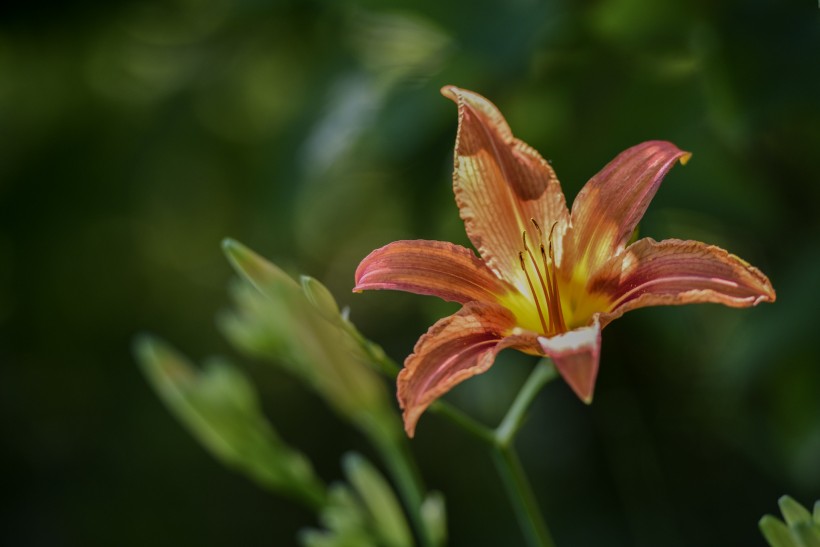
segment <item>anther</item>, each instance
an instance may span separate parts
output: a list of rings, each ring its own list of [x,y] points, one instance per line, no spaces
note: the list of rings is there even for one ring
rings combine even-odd
[[[552,247],[553,235],[555,229],[557,225],[557,222],[554,222],[551,227],[549,232],[549,236],[548,239],[549,239],[550,247]]]
[[[530,220],[537,230],[539,234],[540,239],[543,240],[543,233],[540,226],[537,221],[533,218],[530,219]]]

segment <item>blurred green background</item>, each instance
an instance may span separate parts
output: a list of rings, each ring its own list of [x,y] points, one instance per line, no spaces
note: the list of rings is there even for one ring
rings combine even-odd
[[[392,293],[350,294],[355,266],[370,250],[398,238],[431,238],[467,243],[450,190],[456,107],[437,93],[442,84],[454,84],[483,93],[502,109],[516,134],[551,159],[569,198],[616,153],[646,139],[667,139],[694,153],[691,163],[670,173],[641,225],[642,236],[695,238],[723,246],[766,271],[778,292],[778,303],[744,311],[712,306],[637,310],[606,328],[596,402],[584,407],[561,381],[550,385],[539,398],[517,444],[557,541],[562,546],[763,546],[756,522],[786,492],[807,505],[820,497],[820,354],[816,313],[820,306],[820,179],[820,8],[812,1],[689,1],[323,1],[201,0],[87,2],[15,2],[0,9],[0,396],[3,474],[0,543],[7,545],[292,545],[298,529],[316,524],[314,517],[219,466],[168,413],[139,372],[129,348],[135,332],[154,331],[196,359],[213,354],[237,355],[219,335],[212,318],[229,304],[225,287],[233,275],[218,246],[222,237],[233,236],[294,273],[307,273],[327,283],[361,329],[400,362],[431,323],[455,309],[432,298]],[[429,486],[446,494],[452,545],[516,545],[523,541],[486,452],[448,422],[432,415],[423,417],[413,447]],[[340,478],[340,454],[352,447],[369,454],[365,442],[293,379],[265,364],[243,361],[262,392],[266,411],[284,438],[310,455],[324,480]],[[529,358],[505,353],[491,372],[454,390],[449,400],[492,425],[498,420],[527,373]]]

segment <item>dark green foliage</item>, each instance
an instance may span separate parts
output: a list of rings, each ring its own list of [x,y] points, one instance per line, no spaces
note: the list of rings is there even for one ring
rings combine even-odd
[[[820,11],[813,1],[462,1],[198,0],[86,2],[21,2],[0,10],[0,406],[3,417],[4,515],[0,545],[289,545],[300,529],[318,525],[313,516],[223,470],[171,420],[135,365],[129,349],[135,332],[155,331],[194,357],[230,353],[212,318],[230,305],[224,289],[232,274],[218,247],[224,236],[237,237],[290,271],[307,272],[327,285],[361,330],[400,363],[433,320],[453,312],[453,305],[401,294],[349,294],[356,265],[370,250],[398,238],[429,238],[467,242],[449,189],[456,113],[437,89],[451,83],[484,93],[505,112],[515,133],[551,159],[570,200],[585,181],[620,151],[643,140],[661,137],[693,152],[692,161],[669,174],[640,227],[641,237],[696,239],[719,244],[763,269],[779,293],[776,304],[743,311],[711,306],[635,311],[607,328],[595,404],[587,409],[558,381],[543,392],[520,438],[519,449],[559,546],[742,546],[763,544],[755,523],[783,490],[802,500],[820,498],[820,360],[816,314],[820,306],[820,191],[817,156],[820,146]],[[446,493],[451,544],[472,546],[522,543],[488,460],[447,422],[430,416],[412,444],[429,485]],[[284,439],[313,457],[318,476],[338,477],[338,461],[346,450],[368,451],[362,439],[284,372],[248,363],[264,408]],[[503,354],[494,370],[456,390],[449,399],[490,423],[496,422],[525,371],[520,356]]]

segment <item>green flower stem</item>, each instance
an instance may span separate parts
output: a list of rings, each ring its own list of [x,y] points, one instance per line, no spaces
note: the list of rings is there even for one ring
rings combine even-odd
[[[528,543],[532,547],[554,547],[555,544],[543,519],[534,494],[513,445],[514,437],[523,424],[526,413],[535,397],[546,384],[558,376],[555,366],[546,358],[538,362],[516,397],[507,413],[497,428],[492,430],[442,400],[436,401],[429,409],[445,417],[478,440],[491,448],[494,462],[502,480]],[[414,500],[421,500],[420,481],[415,478],[416,473],[406,453],[401,455],[408,463],[405,470],[394,470],[399,487],[409,505],[414,508],[419,507]],[[391,377],[397,376],[400,367],[377,346],[371,345],[368,349],[372,359]],[[411,518],[415,521],[421,519],[411,512]],[[385,454],[387,462],[392,460],[389,454]],[[418,492],[412,493],[411,484]],[[416,527],[426,533],[425,527]],[[406,481],[407,485],[401,486]]]
[[[512,503],[517,517],[528,544],[533,547],[555,547],[554,542],[542,517],[533,492],[524,472],[519,459],[512,446],[503,447],[498,445],[493,452],[493,459]]]
[[[528,543],[533,547],[554,547],[554,542],[544,521],[536,499],[513,445],[513,439],[523,423],[526,412],[537,394],[546,383],[557,377],[557,372],[553,364],[546,360],[541,360],[535,367],[511,406],[507,414],[494,432],[494,442],[493,458]]]
[[[437,400],[430,408],[430,410],[445,417],[478,440],[479,441],[491,447],[495,446],[497,441],[493,430],[485,426],[472,418],[457,408],[441,400]]]
[[[511,445],[515,435],[523,424],[525,414],[535,397],[546,384],[557,377],[557,372],[553,364],[545,358],[537,363],[524,385],[519,392],[503,420],[494,432],[496,444],[503,448]]]

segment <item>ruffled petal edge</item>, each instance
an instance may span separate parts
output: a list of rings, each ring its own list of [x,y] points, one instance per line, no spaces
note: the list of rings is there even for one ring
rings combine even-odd
[[[501,306],[477,302],[470,302],[454,315],[439,320],[418,341],[412,354],[408,356],[397,380],[397,397],[403,412],[405,429],[409,437],[413,437],[417,423],[422,413],[437,399],[466,379],[484,372],[491,367],[497,354],[504,348],[512,347],[533,353],[537,351],[536,334],[511,334],[516,321],[513,315]]]
[[[608,294],[612,301],[612,306],[608,313],[601,314],[601,322],[604,326],[628,311],[644,307],[662,305],[679,305],[697,303],[717,303],[733,307],[751,307],[763,302],[775,302],[776,294],[767,276],[744,260],[721,248],[696,241],[671,239],[658,242],[650,238],[645,238],[634,243],[618,256],[612,258],[597,274],[589,286],[589,291]]]

